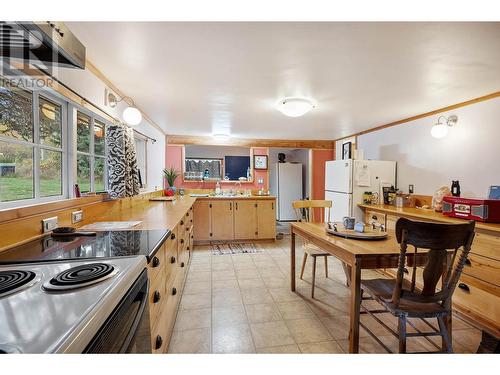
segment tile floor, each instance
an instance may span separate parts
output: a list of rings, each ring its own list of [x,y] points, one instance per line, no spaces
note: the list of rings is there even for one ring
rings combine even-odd
[[[333,258],[329,258],[329,278],[325,279],[322,259],[318,259],[317,284],[314,300],[310,298],[311,263],[307,262],[304,280],[297,279],[297,293],[289,292],[289,236],[285,235],[284,239],[271,243],[256,243],[264,252],[255,254],[221,255],[212,256],[209,246],[197,246],[194,251],[169,349],[169,353],[345,353],[348,349],[348,336],[350,292],[345,285],[345,277],[340,263]],[[455,353],[475,353],[482,333],[454,316],[453,335]],[[397,351],[398,344],[395,338],[371,317],[363,315],[362,320],[392,351]],[[387,353],[382,347],[361,327],[360,353]],[[436,349],[422,337],[408,339],[408,351],[432,351]],[[384,314],[383,320],[395,329],[397,320],[389,314]],[[301,265],[302,251],[297,248],[297,265]],[[374,272],[365,272],[362,277],[374,277]],[[416,325],[421,329],[426,329],[422,322],[416,321]],[[408,332],[415,331],[409,325]]]

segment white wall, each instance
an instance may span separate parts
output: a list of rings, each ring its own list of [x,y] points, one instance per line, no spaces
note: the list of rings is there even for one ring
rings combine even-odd
[[[124,102],[118,104],[117,108],[105,107],[104,102],[106,85],[96,76],[88,70],[70,69],[64,69],[62,68],[57,70],[57,78],[76,92],[113,117],[121,119],[122,110],[127,107]],[[163,170],[165,167],[165,135],[144,120],[142,123],[134,127],[137,131],[156,139],[155,144],[148,140],[147,179],[147,191],[152,191],[163,188]],[[133,98],[134,92],[125,93]]]
[[[435,139],[430,134],[431,127],[436,122],[438,115],[428,117],[366,134],[358,137],[358,148],[363,149],[365,159],[393,160],[398,162],[397,169],[398,188],[408,192],[408,184],[415,184],[415,194],[432,195],[441,185],[451,186],[451,180],[460,180],[462,196],[475,197],[487,197],[489,185],[500,185],[500,97],[461,108],[441,114],[447,116],[454,114],[458,116],[458,124],[449,130],[448,135],[442,139]]]

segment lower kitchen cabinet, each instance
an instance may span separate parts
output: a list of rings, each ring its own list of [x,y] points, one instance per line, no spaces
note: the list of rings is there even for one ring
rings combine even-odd
[[[152,349],[153,353],[164,353],[167,351],[173,328],[189,264],[192,246],[193,228],[194,230],[193,210],[190,208],[172,230],[170,236],[159,250],[148,266],[148,272],[150,280],[149,305],[150,319],[151,339]]]
[[[197,201],[194,207],[194,221],[195,225],[193,235],[193,240],[201,242],[228,240],[275,239],[276,232],[275,223],[275,199],[237,199],[231,200],[214,198],[216,199],[201,200]]]
[[[234,239],[250,239],[257,238],[258,233],[257,222],[257,202],[248,200],[250,201],[234,201]]]
[[[233,201],[220,200],[218,201],[210,201],[210,218],[211,228],[210,239],[217,240],[234,239],[233,208]]]

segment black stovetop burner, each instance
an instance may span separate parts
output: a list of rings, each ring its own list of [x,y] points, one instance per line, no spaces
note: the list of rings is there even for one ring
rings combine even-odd
[[[66,290],[75,289],[91,285],[102,281],[113,276],[116,272],[113,266],[105,263],[91,263],[73,267],[60,273],[54,277],[47,283],[44,284],[44,289],[49,290]]]
[[[15,293],[23,289],[35,279],[36,275],[34,272],[22,270],[10,270],[6,271],[0,271],[0,298],[7,295]]]

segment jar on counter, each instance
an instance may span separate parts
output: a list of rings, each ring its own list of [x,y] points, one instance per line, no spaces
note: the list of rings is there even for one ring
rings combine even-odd
[[[395,206],[399,208],[402,208],[404,205],[404,197],[402,192],[398,190],[396,194],[395,202]]]
[[[371,192],[364,192],[363,195],[363,203],[366,204],[372,204],[373,198],[373,193]]]

